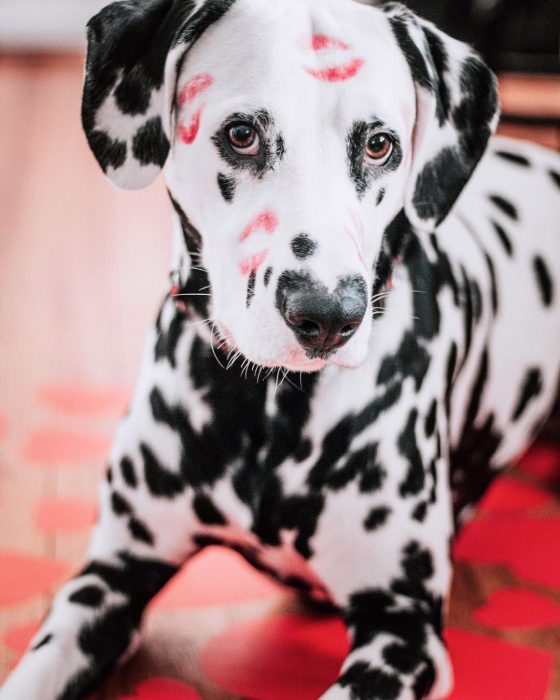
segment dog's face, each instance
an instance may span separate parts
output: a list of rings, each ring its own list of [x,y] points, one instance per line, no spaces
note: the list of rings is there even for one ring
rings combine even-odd
[[[319,369],[328,361],[355,367],[365,356],[372,323],[371,295],[375,265],[386,226],[402,206],[411,160],[411,140],[415,117],[415,90],[406,61],[393,36],[389,24],[361,5],[292,1],[272,4],[266,0],[239,0],[224,19],[204,34],[191,51],[179,78],[174,138],[166,168],[168,187],[202,237],[202,262],[210,277],[213,320],[224,335],[248,358],[257,364],[303,370]]]
[[[165,178],[177,208],[188,216],[200,255],[190,264],[207,269],[210,287],[190,292],[211,295],[209,310],[214,324],[231,347],[256,364],[305,371],[319,370],[328,362],[353,367],[364,361],[372,328],[376,272],[387,227],[403,209],[414,224],[429,227],[446,215],[484,150],[496,109],[491,76],[463,45],[420,25],[402,6],[389,6],[385,12],[344,0],[239,0],[203,3],[194,15],[185,2],[158,2],[146,4],[163,16],[163,25],[176,22],[183,32],[171,40],[159,83],[140,85],[152,95],[144,101],[144,120],[123,114],[127,128],[115,128],[109,105],[122,109],[119,91],[134,98],[138,88],[139,62],[155,71],[144,58],[122,62],[108,76],[106,60],[99,69],[103,22],[90,29],[89,76],[106,87],[101,101],[86,80],[84,123],[93,149],[106,171],[120,184],[144,184],[165,161]],[[160,35],[157,54],[163,53],[161,16],[156,28]],[[100,120],[106,138],[99,152]],[[472,104],[483,97],[478,119]],[[124,158],[114,158],[120,146],[125,145]],[[129,31],[139,17],[129,17]]]

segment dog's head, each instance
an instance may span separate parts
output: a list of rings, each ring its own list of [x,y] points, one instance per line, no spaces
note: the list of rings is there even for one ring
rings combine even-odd
[[[194,294],[210,294],[208,310],[218,330],[247,358],[257,364],[315,371],[329,362],[352,367],[364,361],[372,326],[372,298],[383,282],[382,261],[399,254],[398,244],[388,239],[390,232],[409,225],[429,230],[446,217],[483,153],[497,116],[495,78],[469,47],[446,36],[397,3],[374,8],[346,0],[127,0],[109,5],[91,21],[83,109],[83,123],[91,147],[103,170],[117,185],[134,188],[148,185],[162,168],[183,230],[182,284],[196,268],[208,271],[209,289],[188,288]]]

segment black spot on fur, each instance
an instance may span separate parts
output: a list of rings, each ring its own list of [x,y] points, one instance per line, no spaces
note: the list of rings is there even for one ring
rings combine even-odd
[[[285,145],[283,137],[279,134],[276,139],[276,154],[279,161],[283,159],[285,152]]]
[[[166,359],[173,368],[176,368],[177,361],[176,358],[176,351],[178,343],[182,335],[186,319],[184,315],[177,312],[172,318],[167,329],[165,331],[160,328],[156,328],[158,335],[155,345],[154,354],[156,362],[162,359]]]
[[[417,654],[405,644],[399,643],[392,643],[385,647],[383,651],[383,658],[386,663],[400,673],[405,674],[413,673],[416,669],[417,663]]]
[[[111,496],[111,505],[114,512],[118,516],[124,515],[132,513],[132,509],[127,500],[118,493],[114,491]]]
[[[391,512],[390,508],[381,506],[371,509],[368,515],[364,521],[364,528],[368,531],[372,531],[382,526],[387,520]]]
[[[425,348],[419,344],[418,340],[414,334],[408,331],[404,335],[400,345],[397,351],[394,355],[386,356],[383,360],[377,378],[377,383],[386,384],[398,379],[403,379],[407,377],[412,377],[415,382],[416,391],[420,390],[430,365],[431,359]]]
[[[144,478],[147,486],[152,496],[156,497],[172,499],[182,492],[184,487],[182,477],[164,468],[150,448],[143,442],[140,447],[144,463]]]
[[[514,422],[520,419],[526,410],[531,401],[539,396],[543,388],[543,379],[541,371],[537,368],[531,368],[526,374],[520,393],[519,398],[512,415],[512,419]]]
[[[344,688],[350,688],[351,698],[373,698],[381,700],[396,700],[402,689],[402,684],[398,677],[383,670],[370,668],[368,664],[364,661],[357,661],[350,666],[342,675],[337,683]]]
[[[552,180],[556,186],[560,188],[560,173],[553,170],[549,170],[549,174]]]
[[[95,130],[89,134],[89,143],[92,150],[96,155],[96,157],[103,171],[107,172],[109,168],[117,169],[123,165],[126,159],[127,153],[127,146],[126,142],[115,139],[111,139],[105,131]]]
[[[553,288],[552,277],[546,264],[543,258],[539,256],[535,256],[533,260],[533,267],[536,277],[541,298],[544,305],[548,307],[552,304],[553,296]]]
[[[406,478],[400,485],[399,489],[401,496],[405,497],[418,494],[423,489],[425,481],[425,475],[421,456],[417,444],[415,431],[418,414],[417,409],[411,409],[406,425],[403,430],[398,439],[398,446],[400,454],[406,459],[408,466],[408,470]]]
[[[249,308],[251,304],[253,298],[255,294],[256,278],[256,271],[253,270],[249,276],[247,287],[246,303],[246,307]]]
[[[220,191],[225,201],[230,202],[233,200],[235,192],[236,186],[236,182],[235,178],[226,176],[220,172],[217,177],[217,180]]]
[[[425,519],[427,514],[428,506],[426,502],[422,501],[416,505],[412,513],[411,517],[419,522],[423,522]]]
[[[201,522],[207,525],[216,525],[223,526],[228,523],[223,515],[214,504],[210,498],[204,494],[200,493],[195,496],[193,503],[193,507],[196,515]]]
[[[136,488],[137,484],[137,479],[135,471],[133,462],[130,458],[125,456],[121,459],[120,463],[120,467],[121,473],[125,482],[128,486],[132,488]]]
[[[106,477],[108,484],[112,484],[113,480],[113,472],[111,467],[109,466],[107,470]]]
[[[396,258],[402,252],[409,240],[412,234],[411,225],[405,213],[404,209],[401,209],[385,229],[384,236],[384,245],[386,246],[387,252],[390,258]]]
[[[310,238],[306,233],[300,233],[292,239],[291,246],[292,251],[297,259],[305,259],[313,255],[317,248],[317,243]]]
[[[131,535],[134,539],[148,545],[153,546],[155,542],[155,539],[153,534],[148,527],[137,518],[133,517],[128,521],[128,528]]]
[[[425,433],[427,437],[433,436],[435,430],[437,413],[437,399],[433,399],[428,412],[425,419]]]
[[[455,517],[457,522],[463,508],[478,501],[498,471],[489,467],[492,457],[502,442],[502,435],[494,425],[495,418],[492,412],[486,416],[480,415],[482,399],[489,371],[489,356],[486,349],[482,355],[479,369],[471,393],[471,397],[468,405],[459,443],[450,450],[450,468]],[[463,478],[468,473],[468,479]]]
[[[293,458],[296,462],[300,463],[304,461],[311,455],[312,449],[312,442],[308,439],[303,439],[300,443],[293,454]]]
[[[414,330],[417,336],[429,340],[436,336],[439,331],[441,317],[437,295],[437,281],[434,277],[432,267],[424,249],[416,237],[412,237],[408,242],[404,252],[403,264],[407,267],[413,292]]]
[[[439,36],[428,27],[423,25],[422,29],[426,37],[436,72],[436,84],[435,88],[436,106],[436,115],[440,126],[443,126],[449,117],[451,106],[451,99],[445,76],[448,70],[448,56],[444,45]]]
[[[36,651],[49,644],[49,642],[53,639],[53,635],[51,634],[47,634],[34,645],[31,649],[32,652]]]
[[[530,167],[530,161],[526,157],[519,154],[514,153],[507,151],[499,150],[495,151],[495,155],[511,163],[521,166],[526,167]]]
[[[507,199],[500,195],[490,195],[489,198],[492,203],[501,211],[512,220],[518,220],[518,213],[516,207]]]
[[[170,146],[169,141],[163,130],[160,116],[151,119],[142,127],[138,131],[134,137],[132,145],[134,157],[143,165],[153,164],[162,167],[166,161]]]
[[[376,205],[379,206],[382,202],[385,196],[386,192],[384,188],[380,188],[379,192],[378,193],[376,201]]]
[[[449,353],[446,370],[446,385],[445,404],[447,417],[450,415],[450,404],[456,367],[457,366],[458,352],[457,343],[452,342]]]
[[[101,587],[94,585],[87,585],[74,592],[73,594],[69,596],[69,602],[92,608],[97,608],[102,604],[105,598],[105,592]]]
[[[407,24],[407,20],[411,21],[413,17],[411,13],[403,14],[399,13],[399,15],[390,17],[389,21],[398,44],[406,58],[408,64],[414,81],[424,87],[430,90],[434,88],[424,57],[416,44],[412,39],[408,30]],[[382,9],[392,9],[395,5],[382,6]]]
[[[513,252],[513,249],[511,241],[509,237],[501,225],[494,221],[491,221],[492,225],[504,249],[508,256],[512,256]]]
[[[271,277],[272,277],[273,269],[272,267],[268,267],[265,272],[264,277],[264,287],[268,287]]]

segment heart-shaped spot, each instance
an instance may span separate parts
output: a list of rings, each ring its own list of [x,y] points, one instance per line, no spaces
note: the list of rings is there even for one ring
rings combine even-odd
[[[0,551],[0,606],[7,606],[16,604],[26,600],[36,595],[50,591],[54,586],[69,573],[69,567],[59,562],[39,556],[12,551]]]
[[[492,595],[487,603],[475,612],[474,617],[479,623],[492,628],[500,629],[540,627],[550,625],[560,624],[560,606],[544,596],[525,590],[511,588],[497,591]]]
[[[481,509],[487,512],[503,513],[503,512],[523,510],[535,508],[547,505],[553,502],[553,498],[550,494],[543,490],[508,477],[501,477],[496,480],[482,500],[480,506]]]
[[[42,387],[37,391],[38,400],[64,413],[80,415],[88,415],[109,413],[114,414],[121,414],[125,409],[130,397],[130,391],[122,387],[107,387],[88,385],[55,385]]]
[[[38,466],[53,467],[100,460],[106,458],[111,441],[107,437],[73,432],[56,428],[43,428],[32,433],[24,446],[23,455],[26,461]]]
[[[455,556],[458,560],[507,566],[521,578],[543,586],[560,589],[560,557],[558,557],[558,543],[560,539],[560,517],[549,517],[533,518],[517,516],[497,519],[483,519],[470,522],[460,533],[454,547]]]
[[[455,688],[447,700],[545,700],[551,677],[553,662],[552,655],[546,652],[507,643],[501,640],[482,635],[453,629],[449,629],[446,634],[455,674]]]
[[[239,625],[212,639],[202,651],[199,658],[201,666],[209,678],[228,691],[260,700],[315,700],[336,680],[341,664],[348,649],[348,641],[345,628],[339,617],[317,618],[300,615],[281,615]]]
[[[60,499],[56,500],[45,500],[38,503],[35,510],[34,520],[37,528],[46,534],[67,533],[91,528],[95,521],[97,506],[93,502],[81,499]]]

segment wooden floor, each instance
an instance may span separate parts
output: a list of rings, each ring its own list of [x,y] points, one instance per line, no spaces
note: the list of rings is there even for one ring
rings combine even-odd
[[[46,612],[53,589],[80,565],[87,540],[87,526],[93,518],[96,485],[112,433],[134,381],[141,353],[143,334],[153,316],[166,281],[170,254],[169,213],[161,182],[140,193],[117,192],[102,177],[86,145],[79,123],[82,59],[75,56],[36,58],[0,57],[0,680],[8,673],[30,633],[30,626]],[[302,606],[296,597],[249,578],[242,564],[234,566],[224,584],[243,587],[238,602],[222,603],[214,592],[208,600],[187,591],[179,603],[158,606],[148,615],[145,640],[138,656],[112,678],[95,700],[131,699],[136,685],[149,678],[177,678],[194,685],[205,699],[240,697],[220,690],[199,669],[197,653],[220,632],[274,613],[299,612]],[[511,645],[545,652],[540,661],[552,660],[553,673],[543,681],[535,676],[534,692],[507,700],[560,700],[560,618],[553,615],[547,624],[484,625],[478,612],[504,588],[531,594],[560,611],[560,545],[541,581],[530,580],[515,565],[474,563],[475,557],[465,555],[457,565],[450,615],[452,627]],[[518,504],[486,510],[478,520],[502,522],[516,513],[555,522],[560,516],[560,505],[554,471],[560,467],[551,447],[541,461],[517,470],[504,489],[526,485]],[[499,700],[503,697],[489,687],[480,687],[472,698],[462,694],[461,700]],[[187,690],[174,695],[147,691],[137,698],[187,698]],[[541,135],[545,142],[559,146],[558,131],[548,127]],[[251,696],[279,700],[280,692]],[[310,697],[296,690],[289,697],[299,700]],[[215,564],[208,562],[207,577],[216,575]],[[302,670],[305,677],[305,654],[300,654]],[[516,670],[504,666],[504,678]],[[543,548],[539,537],[533,546]]]

